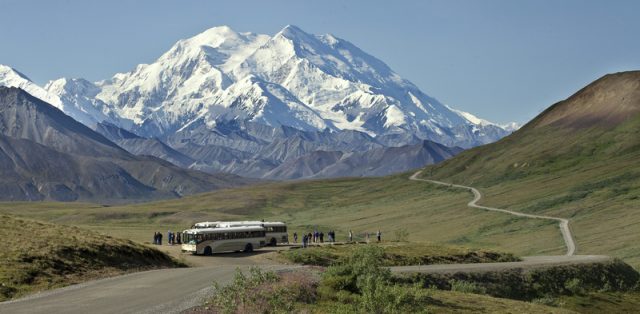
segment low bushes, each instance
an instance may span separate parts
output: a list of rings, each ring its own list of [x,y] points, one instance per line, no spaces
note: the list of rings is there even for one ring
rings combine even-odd
[[[571,295],[579,295],[591,292],[631,291],[637,289],[640,274],[627,264],[619,260],[614,260],[610,262],[583,264],[564,266],[555,266],[541,269],[529,270],[518,269],[498,272],[475,273],[437,274],[416,274],[406,275],[398,278],[399,282],[408,283],[420,283],[426,287],[432,286],[445,290],[468,289],[464,286],[473,284],[483,290],[476,290],[493,296],[521,300],[543,299],[548,296]]]
[[[255,267],[250,269],[248,277],[237,269],[233,282],[229,285],[222,287],[215,283],[216,292],[210,302],[218,310],[223,313],[290,313],[300,304],[311,303],[315,301],[316,282],[308,275],[298,272],[290,272],[279,275],[273,272],[264,272]]]
[[[432,290],[422,288],[420,285],[402,285],[394,283],[388,268],[382,267],[381,258],[384,253],[379,246],[361,246],[340,263],[329,267],[321,274],[321,281],[314,281],[313,276],[306,273],[294,272],[278,275],[272,272],[263,272],[256,268],[252,268],[248,276],[238,271],[235,276],[233,283],[225,287],[216,286],[217,291],[209,303],[212,308],[204,308],[211,312],[234,313],[288,313],[310,308],[313,312],[332,313],[378,313],[423,312],[431,301]]]

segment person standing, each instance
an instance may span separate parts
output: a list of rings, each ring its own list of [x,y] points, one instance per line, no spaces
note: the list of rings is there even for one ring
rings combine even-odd
[[[308,239],[307,234],[304,234],[302,240],[302,248],[306,248]]]
[[[162,238],[163,236],[161,232],[158,232],[158,245],[162,245]]]
[[[352,230],[349,230],[349,236],[348,234],[349,238],[349,242],[353,242],[353,235]]]
[[[179,233],[177,233],[177,244],[181,244],[181,234]]]
[[[323,243],[324,241],[324,233],[322,232],[321,231],[319,235],[320,243]]]
[[[297,232],[294,232],[293,236],[294,242],[294,243],[298,243],[297,242],[298,237]]]
[[[376,234],[377,238],[377,242],[381,242],[381,232],[379,229]]]

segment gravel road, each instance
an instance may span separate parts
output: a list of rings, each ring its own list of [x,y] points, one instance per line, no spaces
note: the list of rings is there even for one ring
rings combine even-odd
[[[507,210],[477,205],[477,202],[481,200],[482,194],[475,188],[467,186],[452,184],[444,182],[432,180],[422,179],[418,178],[418,177],[422,171],[418,171],[409,178],[410,180],[428,182],[430,183],[469,190],[474,194],[474,199],[468,203],[469,207],[492,211],[500,212],[521,217],[550,220],[558,221],[560,230],[567,249],[566,255],[570,256],[574,255],[576,248],[569,226],[569,220],[564,218],[554,217],[550,216],[529,214]]]

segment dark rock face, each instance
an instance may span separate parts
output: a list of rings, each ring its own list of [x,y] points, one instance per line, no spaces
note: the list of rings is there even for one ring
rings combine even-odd
[[[461,152],[462,148],[452,148],[429,141],[423,141],[417,144],[398,147],[386,147],[374,149],[368,151],[347,153],[318,151],[282,164],[265,175],[273,179],[294,179],[307,177],[320,178],[326,178],[346,176],[382,176],[418,168],[445,160]]]
[[[405,140],[413,143],[398,147],[388,146],[396,139],[392,136],[374,138],[365,133],[356,131],[304,131],[288,127],[279,127],[275,128],[244,121],[230,121],[210,129],[197,124],[162,139],[149,139],[141,137],[111,125],[103,124],[98,125],[98,131],[111,139],[132,154],[155,156],[182,167],[213,173],[225,172],[247,177],[282,180],[287,179],[320,178],[347,176],[381,176],[417,168],[438,162],[453,156],[462,150],[415,138]]]
[[[183,169],[157,158],[133,155],[100,134],[69,117],[59,110],[19,89],[0,87],[0,200],[44,200],[73,201],[77,200],[109,202],[130,201],[176,197],[240,184],[247,181],[232,175],[210,175],[198,171]],[[136,138],[131,134],[120,133],[129,140],[147,140]],[[148,146],[161,151],[163,146],[158,144]],[[168,154],[173,151],[167,148]]]

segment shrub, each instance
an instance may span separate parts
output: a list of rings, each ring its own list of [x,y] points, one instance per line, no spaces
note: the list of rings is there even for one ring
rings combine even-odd
[[[473,282],[466,281],[462,280],[457,280],[453,279],[449,281],[449,283],[451,287],[451,291],[454,291],[466,293],[485,294],[487,290],[483,287]]]
[[[319,291],[320,297],[346,303],[354,303],[359,304],[361,310],[366,313],[383,313],[414,312],[418,310],[424,310],[424,305],[428,303],[431,290],[424,289],[419,285],[406,286],[398,284],[392,284],[392,280],[390,270],[382,265],[384,252],[379,246],[364,246],[356,250],[339,264],[329,267],[324,274]]]
[[[258,268],[252,267],[248,276],[244,274],[238,269],[235,274],[233,282],[229,286],[222,287],[214,282],[216,292],[210,302],[222,313],[288,313],[294,310],[297,303],[313,303],[316,298],[316,288],[314,283],[307,274],[296,272],[286,273],[280,276],[273,272],[263,272]]]
[[[564,285],[566,290],[575,295],[584,295],[585,293],[585,289],[581,280],[577,278],[574,278],[567,280]]]

